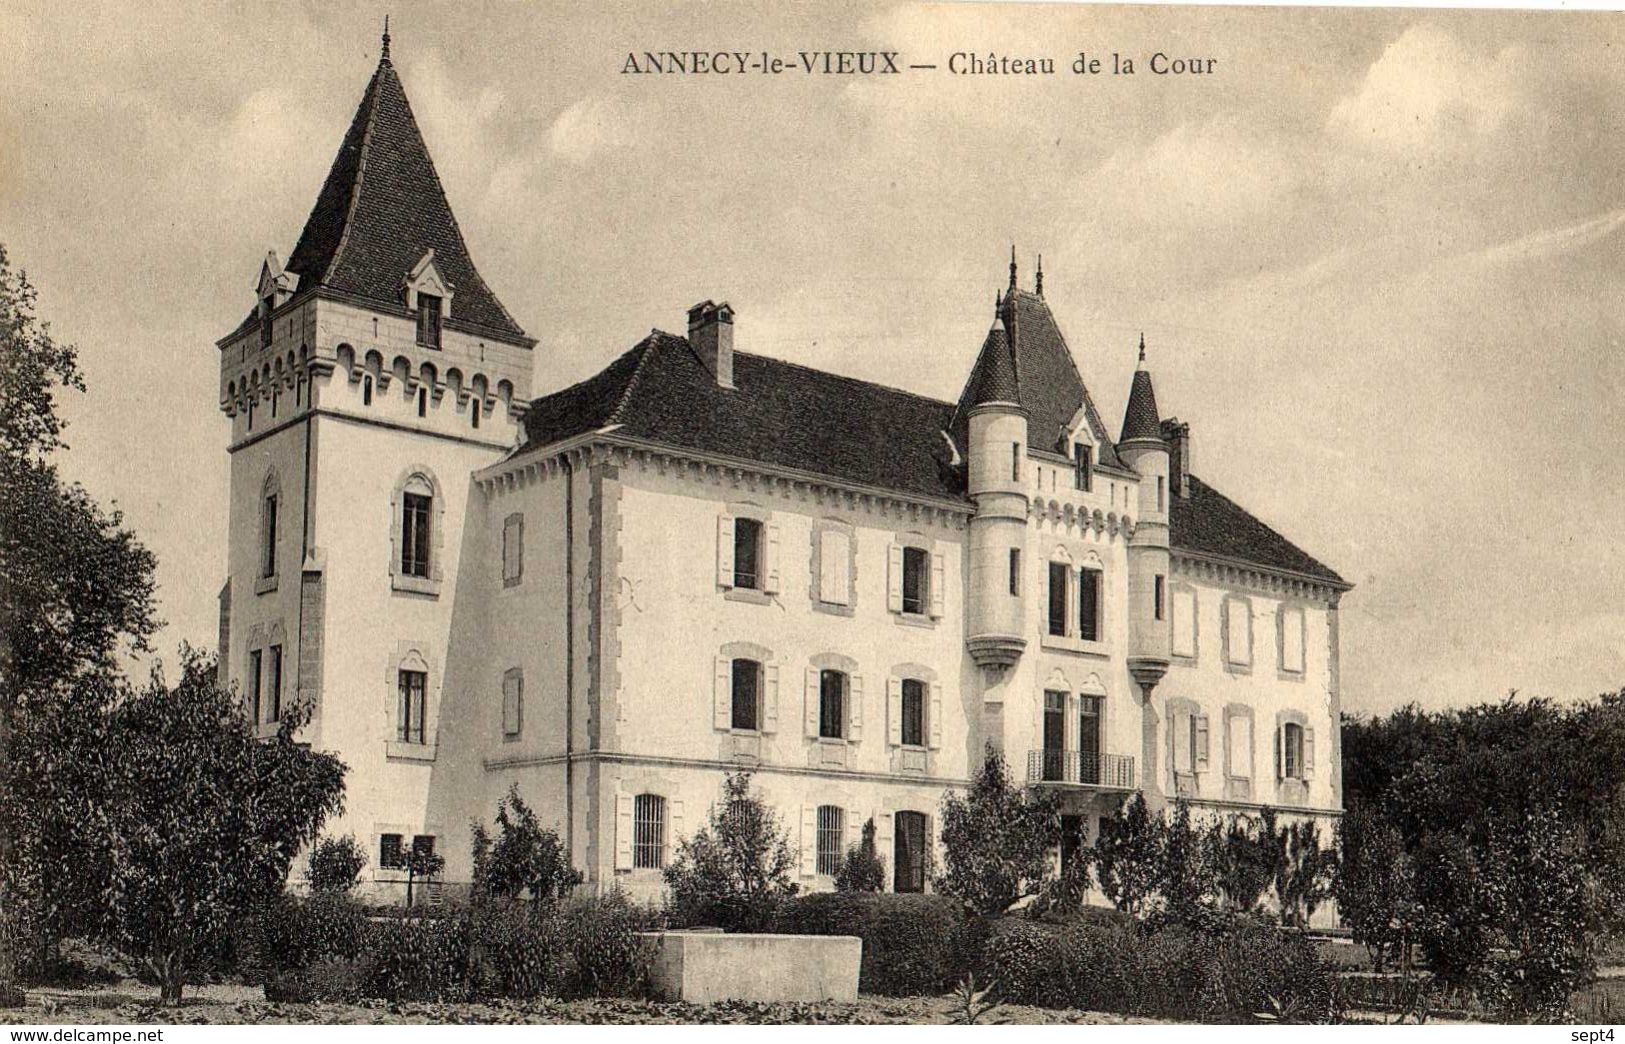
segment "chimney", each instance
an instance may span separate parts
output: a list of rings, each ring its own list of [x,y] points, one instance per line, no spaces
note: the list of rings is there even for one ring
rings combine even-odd
[[[718,385],[727,388],[733,388],[733,310],[726,301],[718,305],[707,299],[688,310],[688,340],[694,351],[715,377]]]
[[[1185,499],[1190,496],[1191,446],[1189,424],[1179,421],[1174,417],[1161,422],[1161,434],[1169,446],[1169,485],[1174,495]]]

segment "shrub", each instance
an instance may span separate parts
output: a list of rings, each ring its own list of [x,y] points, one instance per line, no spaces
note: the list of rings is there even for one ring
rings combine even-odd
[[[472,915],[470,958],[471,989],[476,995],[524,999],[557,995],[562,963],[559,958],[561,944],[557,918],[524,902],[495,900],[482,903]]]
[[[564,997],[616,997],[639,998],[646,995],[656,950],[654,941],[639,934],[657,926],[658,917],[650,910],[634,905],[623,893],[617,891],[566,904],[559,912],[556,933],[560,948],[559,994]]]
[[[772,922],[776,906],[799,889],[790,879],[797,861],[773,810],[751,793],[749,774],[741,771],[725,777],[723,800],[710,808],[707,825],[680,843],[675,859],[665,868],[664,877],[670,891],[669,908],[673,922],[680,926],[707,925],[734,931],[760,931]]]
[[[372,974],[371,962],[365,959],[352,960],[326,959],[306,967],[277,972],[265,982],[265,996],[268,1001],[299,1003],[327,1002],[353,1003],[364,997],[367,983]]]
[[[1140,916],[1155,893],[1161,874],[1162,833],[1164,826],[1160,818],[1151,816],[1142,794],[1137,794],[1112,817],[1102,821],[1100,833],[1092,852],[1102,891],[1117,908],[1133,916]]]
[[[468,999],[472,981],[469,965],[470,951],[470,919],[465,916],[369,922],[366,934],[366,947],[373,964],[365,986],[367,996],[393,1000],[462,1001]]]
[[[864,823],[860,843],[849,847],[835,875],[836,891],[848,893],[878,893],[884,890],[886,867],[876,848],[876,829],[874,821],[872,817]]]
[[[856,935],[863,940],[860,991],[895,996],[939,994],[970,974],[978,963],[981,933],[978,919],[968,918],[959,902],[939,895],[823,893],[795,897],[781,905],[773,930],[787,934]]]
[[[1342,921],[1350,927],[1355,941],[1365,946],[1372,956],[1374,970],[1380,973],[1391,960],[1407,966],[1415,914],[1413,866],[1399,831],[1376,812],[1362,805],[1350,809],[1338,825],[1341,860],[1334,888]]]
[[[944,796],[941,813],[945,871],[935,879],[938,888],[945,894],[956,896],[982,914],[998,914],[1022,898],[1042,892],[1053,875],[1052,850],[1058,842],[1060,824],[1057,799],[1052,795],[1014,786],[1002,756],[989,745],[981,768],[964,798],[952,792]]]
[[[556,831],[542,827],[535,813],[521,799],[515,784],[499,803],[496,818],[497,834],[494,841],[480,822],[474,822],[471,827],[473,838],[474,892],[476,896],[527,897],[534,902],[551,905],[566,897],[583,879],[583,875],[570,865],[569,857]]]
[[[1171,922],[1195,929],[1203,929],[1211,925],[1220,889],[1221,870],[1216,861],[1218,854],[1204,840],[1204,836],[1192,826],[1188,803],[1179,800],[1161,833],[1160,879],[1157,888],[1163,898],[1163,917]]]
[[[311,850],[307,863],[307,876],[312,892],[348,892],[354,887],[367,863],[367,857],[361,846],[351,834],[338,838],[325,837],[318,840]]]
[[[284,893],[263,906],[249,920],[239,941],[238,956],[240,974],[249,981],[267,981],[277,973],[301,969],[321,961],[353,959],[364,952],[368,924],[363,909],[342,893],[327,892],[301,899]]]
[[[1335,980],[1329,968],[1318,958],[1311,943],[1301,935],[1254,922],[1217,940],[1217,950],[1209,967],[1202,1014],[1208,1021],[1245,1022],[1259,1018],[1295,1023],[1328,1021],[1332,1014]]]

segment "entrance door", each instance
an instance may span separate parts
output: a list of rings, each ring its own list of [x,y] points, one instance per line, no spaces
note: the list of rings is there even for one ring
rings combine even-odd
[[[900,811],[894,814],[894,892],[923,892],[925,884],[925,865],[926,815],[920,812]]]
[[[1065,754],[1065,708],[1066,694],[1062,692],[1046,691],[1043,727],[1043,755],[1042,778],[1047,781],[1064,780]]]
[[[1079,737],[1078,741],[1079,757],[1079,783],[1098,784],[1101,779],[1101,757],[1100,697],[1080,696]]]

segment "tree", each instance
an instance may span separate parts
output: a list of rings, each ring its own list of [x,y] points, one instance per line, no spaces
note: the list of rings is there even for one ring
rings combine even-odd
[[[1273,882],[1278,850],[1273,838],[1273,825],[1260,830],[1241,816],[1232,816],[1227,820],[1214,822],[1207,833],[1206,842],[1217,870],[1217,888],[1226,908],[1236,913],[1250,914],[1256,911],[1263,895]],[[1274,824],[1274,810],[1264,809],[1263,819],[1266,824]]]
[[[15,978],[18,954],[37,955],[64,932],[81,927],[105,881],[105,844],[84,832],[97,783],[91,733],[116,690],[115,655],[120,647],[141,653],[158,624],[153,609],[153,557],[123,527],[119,513],[105,514],[81,487],[63,483],[47,457],[64,445],[55,399],[61,390],[84,390],[74,346],[58,344],[35,312],[36,294],[25,273],[13,270],[0,244],[0,595],[0,988]]]
[[[1279,848],[1281,856],[1276,865],[1274,885],[1283,923],[1305,928],[1317,908],[1331,896],[1337,863],[1336,850],[1321,845],[1318,824],[1312,820],[1292,824],[1280,833]]]
[[[1111,819],[1102,821],[1100,834],[1093,848],[1093,856],[1102,891],[1117,908],[1135,917],[1144,916],[1149,900],[1156,894],[1162,875],[1162,819],[1151,815],[1142,794],[1137,793]]]
[[[317,892],[348,893],[356,884],[367,863],[366,853],[352,834],[337,838],[329,837],[320,838],[312,848],[307,861],[307,876],[311,890]]]
[[[864,823],[860,842],[848,848],[835,876],[835,887],[838,892],[853,893],[877,893],[884,890],[886,870],[884,862],[878,854],[876,844],[876,827],[872,817]]]
[[[799,890],[791,878],[797,859],[773,810],[752,793],[748,771],[725,776],[722,800],[710,807],[707,824],[679,844],[676,856],[664,871],[674,920],[681,925],[709,924],[733,931],[763,931],[771,922],[779,903]]]
[[[293,859],[304,845],[314,842],[324,820],[342,808],[344,766],[332,755],[315,753],[293,739],[309,712],[302,703],[289,708],[274,739],[259,741],[236,694],[219,686],[213,661],[183,647],[180,682],[170,687],[156,670],[148,686],[111,711],[102,770],[108,780],[97,825],[108,844],[113,872],[106,897],[108,935],[127,955],[144,961],[159,982],[163,1003],[174,1005],[199,962],[215,951],[232,925],[282,890]]]
[[[1349,809],[1338,826],[1340,860],[1334,889],[1341,918],[1351,930],[1355,941],[1367,947],[1373,958],[1374,970],[1379,972],[1396,959],[1408,970],[1410,948],[1414,936],[1415,904],[1414,868],[1397,829],[1378,813],[1362,805]]]
[[[1060,837],[1059,807],[1054,795],[1017,788],[1012,782],[1002,755],[989,745],[981,767],[964,797],[951,792],[943,797],[941,815],[945,870],[935,879],[939,891],[956,897],[983,915],[999,914],[1024,897],[1041,893],[1054,875],[1052,853]]]
[[[525,894],[540,909],[553,907],[583,881],[583,874],[571,866],[569,855],[555,830],[542,827],[535,813],[520,797],[516,783],[499,803],[496,817],[497,835],[494,842],[481,822],[472,823],[474,875],[474,891],[477,896],[515,897]]]
[[[1219,891],[1220,872],[1212,849],[1205,843],[1204,834],[1192,826],[1188,803],[1179,800],[1161,832],[1160,880],[1158,886],[1164,905],[1163,913],[1170,921],[1190,927],[1199,927],[1211,922]]]

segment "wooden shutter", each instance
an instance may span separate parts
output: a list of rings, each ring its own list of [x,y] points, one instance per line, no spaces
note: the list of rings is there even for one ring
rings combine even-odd
[[[844,818],[842,838],[842,850],[858,845],[862,839],[862,830],[865,819],[857,808],[847,808],[844,813]]]
[[[820,713],[820,670],[809,666],[805,672],[804,731],[805,737],[816,739],[819,735]]]
[[[902,704],[902,680],[896,677],[888,678],[887,705],[888,742],[892,747],[901,746]]]
[[[615,869],[631,869],[633,860],[633,836],[634,832],[633,813],[634,798],[631,794],[617,793],[616,800]]]
[[[894,858],[894,819],[893,812],[887,809],[883,809],[875,815],[876,831],[876,849],[886,868],[883,884],[883,891],[891,891],[895,873]]]
[[[940,683],[933,682],[928,684],[927,689],[928,705],[926,709],[928,717],[926,724],[930,749],[939,749],[941,745],[941,727],[942,711],[941,688]]]
[[[775,733],[778,728],[779,668],[777,664],[763,664],[762,671],[763,677],[761,717],[759,728],[762,733]]]
[[[732,515],[724,514],[718,517],[717,538],[717,583],[725,589],[732,588],[734,580],[734,519]]]
[[[770,522],[763,525],[763,546],[764,562],[763,571],[764,577],[762,590],[766,593],[777,593],[780,589],[779,551],[780,535],[780,528],[777,522]]]
[[[1195,716],[1194,723],[1194,750],[1195,766],[1197,770],[1204,771],[1208,768],[1210,759],[1210,729],[1208,716],[1204,714]]]
[[[803,877],[812,877],[816,875],[817,840],[817,806],[804,805],[802,809],[801,822],[800,857],[800,872]]]
[[[943,556],[934,549],[930,554],[930,589],[929,594],[930,616],[935,619],[940,619],[944,614],[945,561]]]
[[[731,672],[731,662],[728,658],[718,656],[715,661],[714,700],[714,728],[726,730],[731,728],[732,705]]]
[[[888,610],[892,612],[901,612],[903,607],[902,592],[903,558],[903,549],[901,545],[891,544],[888,549],[887,600]]]
[[[1275,763],[1276,779],[1285,779],[1284,750],[1284,724],[1278,723],[1275,732]]]
[[[684,802],[679,798],[667,798],[668,821],[665,835],[663,842],[666,858],[662,862],[669,862],[674,855],[682,837]]]
[[[864,696],[863,681],[861,675],[854,674],[849,677],[847,714],[848,718],[848,730],[847,739],[851,742],[858,742],[861,738]]]
[[[1172,755],[1174,772],[1191,772],[1193,767],[1193,760],[1191,747],[1193,738],[1192,717],[1188,712],[1180,711],[1173,716]]]
[[[1315,754],[1314,735],[1314,730],[1306,727],[1302,729],[1302,778],[1308,780],[1314,777]]]

